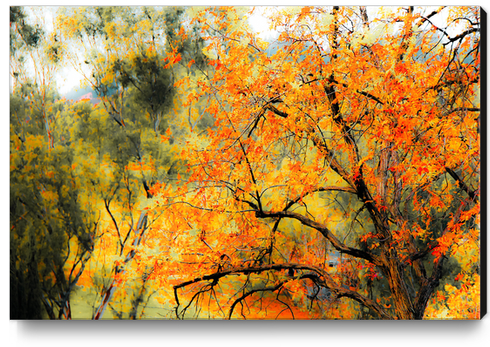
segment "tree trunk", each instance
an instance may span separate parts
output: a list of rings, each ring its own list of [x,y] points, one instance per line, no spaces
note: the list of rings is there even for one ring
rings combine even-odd
[[[397,319],[407,320],[411,320],[415,319],[415,312],[411,298],[403,277],[403,271],[397,259],[391,254],[393,252],[387,252],[382,254],[382,260],[385,265],[383,265],[382,269],[387,279],[392,295]]]

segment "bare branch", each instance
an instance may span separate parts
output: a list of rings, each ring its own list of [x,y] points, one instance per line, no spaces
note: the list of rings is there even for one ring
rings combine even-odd
[[[379,305],[372,300],[364,296],[353,290],[343,287],[335,282],[329,274],[329,273],[316,266],[290,263],[283,264],[275,264],[247,267],[238,267],[232,268],[190,280],[174,286],[174,293],[177,303],[177,309],[180,304],[177,293],[178,289],[196,283],[204,281],[211,281],[215,283],[224,277],[231,275],[244,275],[254,273],[260,273],[273,270],[280,271],[292,269],[297,270],[310,271],[300,275],[295,279],[309,279],[321,286],[329,289],[335,297],[339,298],[344,297],[348,297],[377,312],[382,319],[392,319],[390,315]],[[273,291],[277,290],[288,281],[283,281],[274,286],[263,289]],[[241,302],[245,297],[236,300]],[[230,310],[229,318],[233,311]]]
[[[448,37],[449,42],[444,43],[444,45],[447,45],[458,40],[462,40],[465,36],[469,35],[475,32],[479,32],[480,30],[480,28],[471,28],[454,37]]]
[[[378,262],[374,255],[368,252],[353,248],[346,245],[342,242],[324,225],[308,218],[298,213],[289,211],[279,211],[275,212],[267,211],[258,211],[255,215],[259,218],[272,218],[277,217],[294,219],[300,221],[304,225],[308,226],[319,231],[339,252],[347,254],[355,257],[364,259],[375,264],[379,263]]]
[[[446,168],[445,167],[447,173],[448,172],[453,179],[458,183],[460,188],[462,189],[467,193],[471,200],[476,201],[478,201],[477,196],[477,191],[473,190],[470,189],[459,175],[453,170],[447,167]]]
[[[445,117],[453,113],[460,112],[460,111],[473,112],[480,112],[480,108],[475,108],[457,107],[459,108],[455,108],[445,113],[444,116]]]

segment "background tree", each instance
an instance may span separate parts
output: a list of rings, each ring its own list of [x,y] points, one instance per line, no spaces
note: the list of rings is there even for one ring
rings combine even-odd
[[[81,198],[84,182],[72,169],[76,166],[72,147],[67,143],[56,127],[57,120],[64,109],[64,105],[55,90],[55,77],[61,55],[61,46],[57,46],[55,34],[48,36],[43,30],[43,13],[34,9],[29,17],[23,8],[11,7],[11,57],[10,61],[11,83],[10,106],[10,305],[11,319],[71,318],[70,298],[90,256],[93,248],[93,237],[98,225],[97,215],[90,207],[83,203]]]
[[[203,62],[202,54],[194,46],[199,43],[199,39],[182,33],[180,29],[184,20],[184,8],[87,7],[83,8],[66,8],[61,11],[57,20],[65,42],[78,45],[82,49],[70,53],[67,58],[85,77],[86,82],[93,88],[101,102],[91,110],[86,103],[78,114],[75,138],[83,138],[84,145],[79,147],[78,157],[90,159],[90,163],[97,163],[96,169],[85,167],[97,192],[95,199],[104,202],[98,207],[103,209],[106,230],[99,240],[94,261],[103,265],[84,283],[90,288],[100,283],[98,303],[94,305],[93,318],[100,319],[111,305],[117,288],[124,287],[119,297],[124,297],[125,292],[137,293],[128,310],[126,305],[119,311],[112,305],[114,316],[121,318],[135,318],[152,268],[141,265],[137,259],[145,256],[137,251],[143,246],[145,234],[154,221],[148,219],[146,207],[153,196],[150,187],[155,184],[161,184],[177,178],[180,165],[172,149],[178,144],[171,144],[184,135],[180,122],[181,102],[174,100],[176,76],[193,73],[190,56]],[[113,254],[111,262],[104,261],[108,254]],[[170,139],[170,144],[162,143],[163,139]]]

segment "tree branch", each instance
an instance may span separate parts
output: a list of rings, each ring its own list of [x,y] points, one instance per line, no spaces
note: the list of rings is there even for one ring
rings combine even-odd
[[[318,192],[333,191],[338,191],[356,194],[356,190],[351,187],[326,186],[328,187],[321,187],[308,191],[301,195],[296,198],[296,199],[289,201],[284,210],[285,211],[287,210],[302,199],[310,194]]]
[[[457,107],[459,108],[455,108],[445,113],[444,116],[445,117],[453,113],[461,111],[474,112],[480,112],[480,108],[475,108]]]
[[[449,42],[443,44],[445,45],[462,39],[466,36],[471,34],[475,32],[479,32],[480,30],[480,28],[471,28],[454,37],[448,37]]]
[[[275,212],[267,211],[257,211],[255,215],[259,218],[272,218],[276,217],[285,218],[289,218],[294,219],[300,221],[304,225],[308,226],[319,231],[334,247],[338,251],[355,257],[364,259],[368,261],[377,265],[379,263],[373,254],[362,250],[350,247],[346,245],[342,242],[324,225],[295,212],[287,211],[279,211]]]
[[[478,201],[477,196],[477,191],[473,190],[470,189],[463,180],[456,172],[451,169],[447,167],[446,168],[445,167],[447,173],[448,172],[453,179],[458,183],[460,188],[462,189],[467,193],[471,200],[476,201],[474,202]]]
[[[310,129],[305,129],[310,137],[310,139],[320,151],[324,153],[325,156],[328,160],[331,167],[342,179],[353,187],[355,187],[354,182],[350,179],[350,175],[348,173],[340,164],[336,159],[334,155],[334,152],[323,143],[322,139],[316,134],[314,130]],[[270,104],[267,108],[274,113],[279,116],[285,118],[289,117],[289,114],[279,110],[275,107]]]
[[[417,24],[417,28],[419,28],[427,21],[429,21],[429,18],[433,17],[435,15],[441,12],[446,6],[441,6],[436,10],[435,10],[428,15],[426,16],[422,16],[421,19],[422,17],[421,21]],[[430,24],[432,24],[431,22]]]
[[[321,286],[330,289],[333,295],[338,298],[345,297],[350,298],[369,308],[378,313],[382,319],[392,319],[391,315],[386,312],[383,308],[372,300],[362,295],[357,292],[343,287],[337,284],[328,273],[319,267],[315,266],[290,263],[275,264],[247,267],[236,267],[225,270],[190,280],[174,286],[174,294],[177,304],[177,309],[180,304],[178,297],[178,289],[193,284],[204,281],[212,281],[215,283],[224,277],[231,275],[244,275],[254,273],[260,273],[273,270],[281,271],[290,269],[310,271],[295,278],[296,279],[309,279]],[[279,289],[288,281],[285,281],[263,290],[269,290],[273,291]],[[244,293],[243,297],[235,301],[241,301],[248,295]],[[231,309],[229,316],[231,318],[232,311]]]
[[[254,289],[247,292],[234,301],[230,308],[228,316],[228,320],[231,320],[232,315],[235,308],[237,304],[238,304],[249,296],[259,292],[263,292],[268,291],[273,292],[280,289],[284,284],[288,282],[289,281],[283,281],[271,287],[267,287]]]

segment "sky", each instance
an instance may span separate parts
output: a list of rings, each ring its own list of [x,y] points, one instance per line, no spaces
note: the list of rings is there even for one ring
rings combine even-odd
[[[70,66],[65,66],[61,71],[60,76],[57,82],[59,89],[60,93],[63,95],[70,91],[70,90],[79,88],[83,77],[82,75]],[[250,24],[255,31],[260,32],[261,38],[265,40],[269,38],[273,35],[273,32],[269,30],[269,25],[266,18],[262,14],[265,8],[258,7],[250,19]]]
[[[75,89],[79,89],[82,81],[83,81],[83,76],[70,65],[66,65],[60,69],[57,80],[58,88],[61,94],[64,95],[70,91]],[[256,6],[249,22],[252,28],[259,33],[260,37],[265,40],[270,40],[274,35],[273,31],[269,30],[269,24],[264,15],[270,7],[266,6]],[[43,10],[45,15],[45,24],[48,31],[52,28],[53,17],[58,6],[45,6]],[[377,6],[368,7],[368,13],[371,12],[376,11]]]
[[[70,65],[66,65],[60,69],[57,80],[57,83],[60,94],[63,95],[74,89],[79,89],[82,81],[83,81],[83,76]],[[250,24],[255,31],[260,32],[261,39],[268,40],[273,34],[273,32],[269,30],[269,25],[266,18],[262,15],[266,8],[258,6],[250,19]],[[44,7],[45,21],[45,27],[48,32],[53,28],[52,22],[58,6]]]

